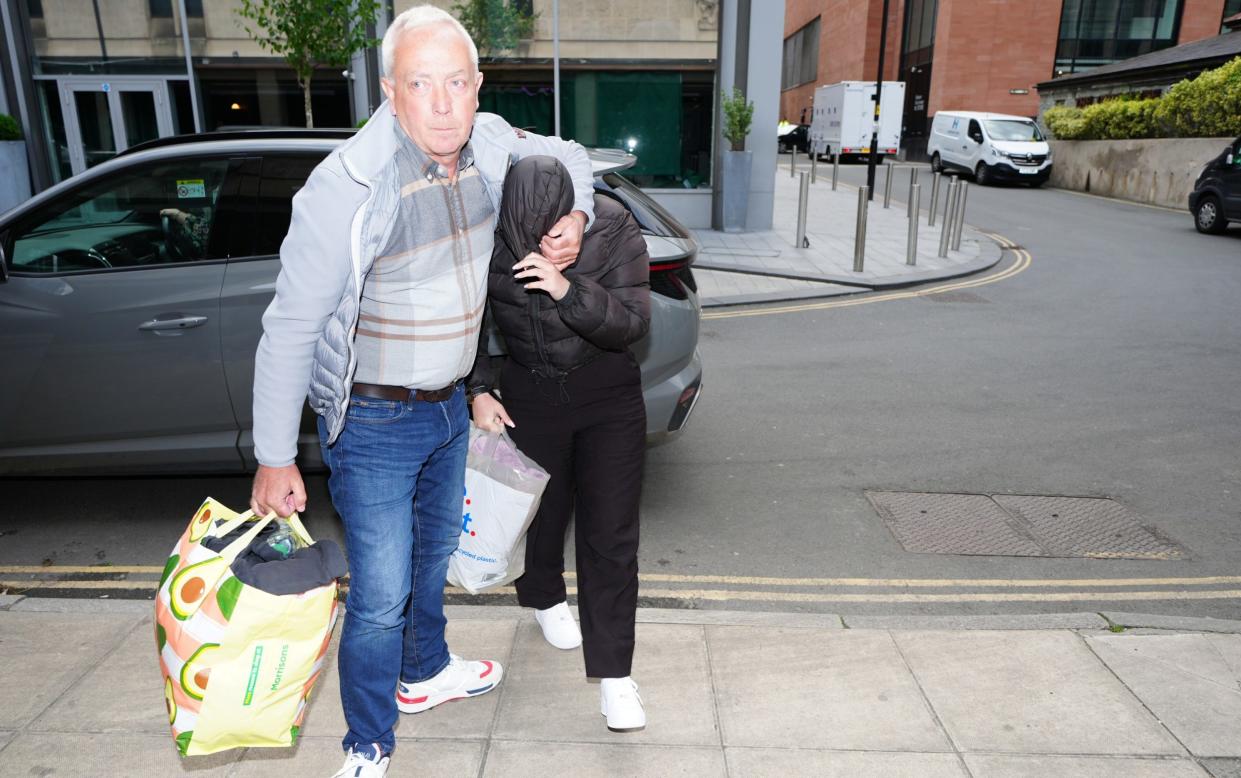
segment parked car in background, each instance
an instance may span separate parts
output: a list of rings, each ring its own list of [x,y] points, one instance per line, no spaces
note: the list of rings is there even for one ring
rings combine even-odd
[[[1049,179],[1052,168],[1051,148],[1035,122],[1025,117],[991,113],[948,111],[940,111],[934,116],[927,150],[933,171],[958,170],[972,175],[978,184],[985,185],[1006,181],[1026,183],[1034,187],[1040,186]]]
[[[1194,217],[1196,230],[1209,234],[1220,234],[1226,230],[1230,220],[1241,221],[1241,137],[1232,142],[1221,154],[1203,167],[1189,196],[1189,208]]]
[[[0,218],[0,360],[6,368],[0,385],[0,473],[241,472],[253,469],[251,391],[262,316],[275,290],[279,246],[289,226],[292,199],[314,167],[353,131],[264,131],[165,138],[138,146],[40,194]],[[692,270],[698,247],[690,232],[619,173],[636,159],[620,152],[593,153],[597,192],[620,201],[632,212],[646,238],[651,259],[652,323],[650,335],[633,347],[642,369],[650,441],[668,438],[683,428],[698,397],[703,366],[697,347],[700,310]],[[312,468],[321,465],[313,415],[307,408],[299,444],[299,461]]]
[[[778,153],[785,153],[791,151],[809,153],[809,124],[781,124],[777,135]]]

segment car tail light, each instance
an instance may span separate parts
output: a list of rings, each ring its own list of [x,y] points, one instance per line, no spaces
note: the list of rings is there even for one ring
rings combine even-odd
[[[683,427],[700,394],[701,384],[700,379],[695,381],[683,390],[677,401],[676,407],[668,425],[668,432],[674,432]]]
[[[672,261],[652,261],[649,270],[651,291],[673,299],[683,300],[688,298],[688,291],[697,292],[697,287],[689,265],[688,259]]]

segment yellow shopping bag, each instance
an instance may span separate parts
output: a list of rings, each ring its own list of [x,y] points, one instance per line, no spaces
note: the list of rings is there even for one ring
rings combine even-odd
[[[235,513],[208,497],[192,519],[165,566],[155,604],[157,644],[172,735],[182,755],[201,755],[238,747],[288,747],[295,742],[304,717],[307,698],[321,670],[337,615],[337,582],[294,595],[274,595],[245,584],[234,575],[230,566],[274,518]],[[245,526],[242,536],[217,553],[203,544],[207,539],[224,537]],[[295,515],[287,523],[305,544],[313,542]]]

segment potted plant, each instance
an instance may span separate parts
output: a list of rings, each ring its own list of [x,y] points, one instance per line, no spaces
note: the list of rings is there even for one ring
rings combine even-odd
[[[26,201],[31,195],[29,170],[25,144],[20,126],[15,119],[5,114],[0,114],[0,214]]]
[[[752,152],[745,149],[745,142],[751,128],[754,110],[753,102],[747,100],[741,90],[734,87],[731,98],[727,93],[721,93],[724,118],[724,135],[732,147],[722,153],[721,187],[723,199],[723,227],[726,232],[744,232],[751,175]]]

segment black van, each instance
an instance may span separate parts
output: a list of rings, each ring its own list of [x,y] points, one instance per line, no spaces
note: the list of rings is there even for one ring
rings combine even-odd
[[[1230,220],[1241,221],[1241,138],[1238,138],[1217,157],[1206,165],[1201,172],[1189,197],[1189,209],[1194,216],[1196,229],[1201,233],[1220,234],[1226,230]]]

